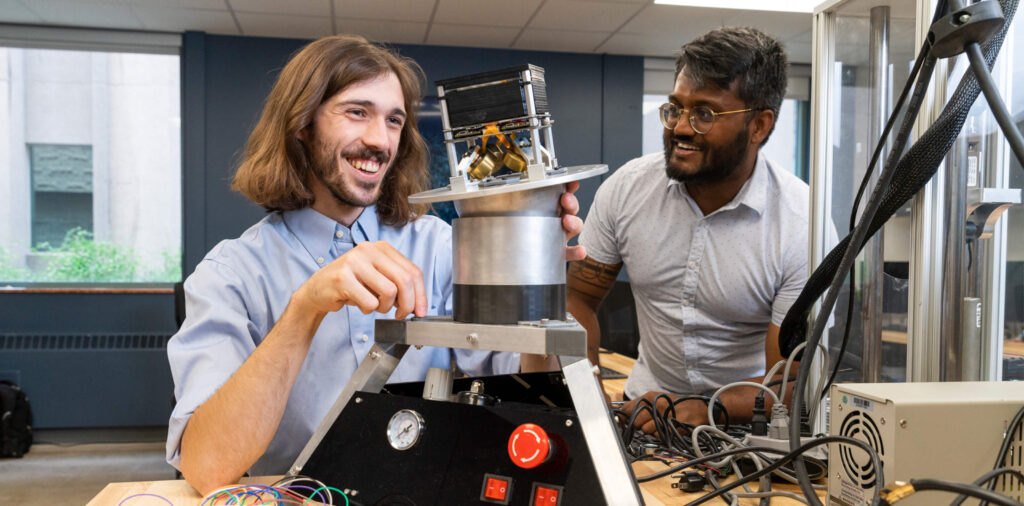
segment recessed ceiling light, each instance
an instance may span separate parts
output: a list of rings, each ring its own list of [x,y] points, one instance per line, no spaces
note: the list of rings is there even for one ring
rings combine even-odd
[[[825,0],[732,0],[725,2],[718,0],[655,0],[654,4],[698,7],[719,8],[762,11],[796,12],[801,13],[812,13],[816,5]]]

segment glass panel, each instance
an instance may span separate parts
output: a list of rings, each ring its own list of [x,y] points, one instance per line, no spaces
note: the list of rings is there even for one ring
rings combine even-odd
[[[167,55],[29,49],[0,47],[0,140],[0,230],[0,284],[53,283],[172,282],[181,281],[181,166],[179,57]]]
[[[1024,206],[1019,205],[1010,209],[1002,219],[1007,221],[1007,240],[1003,344],[1003,380],[1024,380]],[[1020,20],[1022,8],[1018,7],[1018,11],[999,58],[1010,61],[1009,69],[1012,73],[1010,81],[1012,85],[1004,97],[1018,129],[1024,129],[1024,30]],[[1024,188],[1024,167],[1008,152],[1010,158],[1008,180],[1010,188]]]
[[[911,9],[898,10],[894,7],[889,16],[888,57],[888,83],[879,91],[873,86],[873,70],[877,57],[872,58],[871,49],[872,26],[869,9],[857,2],[851,2],[835,16],[835,61],[831,69],[834,93],[825,118],[830,122],[831,154],[831,218],[840,239],[849,233],[851,211],[859,187],[889,111],[908,77],[916,50],[914,43],[915,23]],[[902,210],[875,238],[875,253],[870,253],[872,243],[865,247],[855,264],[857,271],[852,287],[847,281],[834,309],[834,323],[828,334],[829,349],[836,357],[844,338],[848,307],[852,306],[848,342],[836,381],[865,381],[865,375],[865,341],[865,327],[880,333],[879,377],[881,381],[904,381],[906,376],[906,348],[910,223],[909,210]],[[891,96],[888,110],[882,111],[879,103],[881,91]],[[871,190],[870,186],[860,201],[858,215],[862,212]],[[880,171],[884,158],[875,166],[875,175]],[[878,297],[872,302],[865,298],[866,293]],[[878,349],[879,341],[874,341],[873,346]]]

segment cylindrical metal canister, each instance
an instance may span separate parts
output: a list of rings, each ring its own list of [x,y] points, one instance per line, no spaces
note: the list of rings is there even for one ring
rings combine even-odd
[[[558,215],[558,201],[565,185],[556,185],[538,189],[504,194],[482,199],[464,199],[456,202],[461,217],[453,221],[454,319],[462,322],[488,324],[513,324],[519,321],[547,319],[563,320],[566,314],[565,303],[565,233]]]

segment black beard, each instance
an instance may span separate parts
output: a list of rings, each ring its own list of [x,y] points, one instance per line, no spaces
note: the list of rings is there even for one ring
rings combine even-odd
[[[318,139],[314,138],[312,147],[311,168],[314,176],[324,185],[339,204],[352,207],[367,207],[375,204],[380,197],[379,187],[383,182],[373,183],[358,181],[354,183],[368,191],[379,190],[369,198],[363,199],[358,196],[338,177],[339,171],[338,165],[340,161],[335,157],[333,147],[322,144]],[[348,159],[355,158],[372,159],[378,162],[382,168],[386,167],[389,157],[385,152],[364,148],[341,152],[341,157]]]
[[[674,136],[671,131],[667,130],[664,136],[664,143],[666,167],[666,173],[669,178],[680,182],[699,185],[716,183],[726,180],[737,171],[749,148],[749,129],[745,128],[737,134],[729,145],[714,148],[706,143],[697,143],[693,137],[685,136]],[[695,145],[701,148],[704,154],[702,162],[697,171],[691,174],[684,173],[673,168],[670,163],[671,157],[676,142],[683,142]]]

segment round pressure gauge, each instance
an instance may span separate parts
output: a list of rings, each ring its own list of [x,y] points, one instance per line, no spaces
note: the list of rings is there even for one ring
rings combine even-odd
[[[424,421],[422,417],[418,412],[408,409],[403,409],[396,412],[391,418],[388,424],[387,431],[388,440],[391,446],[397,450],[407,450],[415,446],[419,440],[424,430]]]

